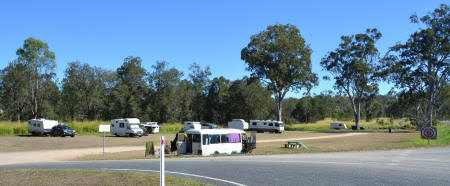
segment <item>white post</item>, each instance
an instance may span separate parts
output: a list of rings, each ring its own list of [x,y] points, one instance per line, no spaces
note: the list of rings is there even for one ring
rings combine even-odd
[[[160,186],[165,186],[164,175],[165,170],[164,159],[165,152],[164,151],[165,147],[164,142],[164,136],[161,136],[160,141]]]
[[[104,133],[103,142],[103,160],[105,160],[105,132],[102,133]]]

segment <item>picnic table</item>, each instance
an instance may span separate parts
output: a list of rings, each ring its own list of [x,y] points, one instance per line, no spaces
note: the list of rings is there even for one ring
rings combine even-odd
[[[304,143],[303,145],[302,141],[288,141],[286,142],[288,143],[284,144],[285,148],[291,148],[298,149],[304,147],[305,149],[309,149],[308,148]]]

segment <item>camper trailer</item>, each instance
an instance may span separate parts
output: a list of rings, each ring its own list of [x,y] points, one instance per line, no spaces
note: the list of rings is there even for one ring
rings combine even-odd
[[[140,120],[136,118],[125,118],[121,119],[115,119],[111,120],[110,132],[116,136],[131,136],[129,137],[137,136],[141,137],[143,135],[143,131],[139,126]]]
[[[275,132],[280,133],[284,132],[284,126],[283,122],[279,121],[265,120],[250,120],[249,131],[266,132]]]
[[[177,149],[179,154],[187,154],[207,156],[217,154],[226,154],[245,153],[249,153],[255,148],[256,140],[256,136],[247,136],[246,132],[242,130],[234,129],[191,129],[184,132],[177,133],[176,141]]]
[[[330,123],[330,128],[338,130],[341,129],[347,129],[347,125],[346,127],[345,123],[337,122],[334,122]]]
[[[158,122],[147,122],[141,125],[140,126],[140,127],[143,131],[143,135],[147,136],[149,134],[159,133],[160,129],[160,126],[156,123]]]
[[[53,127],[57,125],[58,125],[58,121],[54,120],[38,119],[32,119],[28,121],[28,132],[32,134],[33,135],[48,135]]]
[[[249,127],[248,123],[245,120],[241,119],[233,119],[232,121],[228,122],[228,128],[232,128],[242,130],[247,130]]]

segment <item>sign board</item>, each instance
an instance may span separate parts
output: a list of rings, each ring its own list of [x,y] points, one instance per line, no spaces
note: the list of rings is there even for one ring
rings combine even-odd
[[[424,139],[436,139],[437,137],[437,128],[432,126],[423,126],[421,129],[421,138]]]
[[[110,125],[99,125],[99,132],[110,132]]]

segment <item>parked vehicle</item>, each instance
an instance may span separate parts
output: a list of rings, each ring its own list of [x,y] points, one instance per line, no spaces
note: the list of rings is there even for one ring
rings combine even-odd
[[[232,121],[228,122],[228,128],[232,128],[241,130],[245,130],[249,129],[249,125],[245,120],[241,119],[232,119]]]
[[[145,123],[140,125],[140,127],[143,131],[143,135],[147,136],[149,134],[159,133],[160,131],[160,126],[156,123],[158,122],[147,122]]]
[[[50,132],[50,136],[56,137],[57,136],[63,137],[68,136],[75,137],[76,133],[77,132],[68,126],[62,125],[57,125],[52,128]]]
[[[190,130],[191,129],[201,129],[201,125],[200,122],[188,121],[186,121],[184,122],[184,126],[183,130],[186,131]]]
[[[32,119],[28,121],[28,133],[32,134],[33,135],[48,135],[53,127],[57,125],[58,125],[58,121],[54,120],[48,120],[44,119],[40,118],[42,119]]]
[[[252,149],[256,147],[256,138],[248,137],[245,131],[236,129],[191,129],[184,132],[178,133],[175,139],[177,140],[177,149],[179,154],[187,154],[207,156],[217,154],[226,154],[247,153],[252,151]]]
[[[139,126],[140,120],[136,118],[125,118],[121,119],[115,119],[111,120],[111,122],[110,133],[115,135],[116,136],[131,136],[129,137],[137,136],[141,137],[143,135],[143,131]]]
[[[280,133],[284,132],[284,123],[280,121],[264,120],[250,120],[250,123],[248,131],[267,132],[275,132]]]
[[[330,128],[333,129],[339,130],[340,129],[347,129],[347,127],[345,123],[337,122],[334,122],[330,123]]]
[[[201,125],[201,129],[213,129],[217,128],[217,125],[212,123],[206,123]]]

